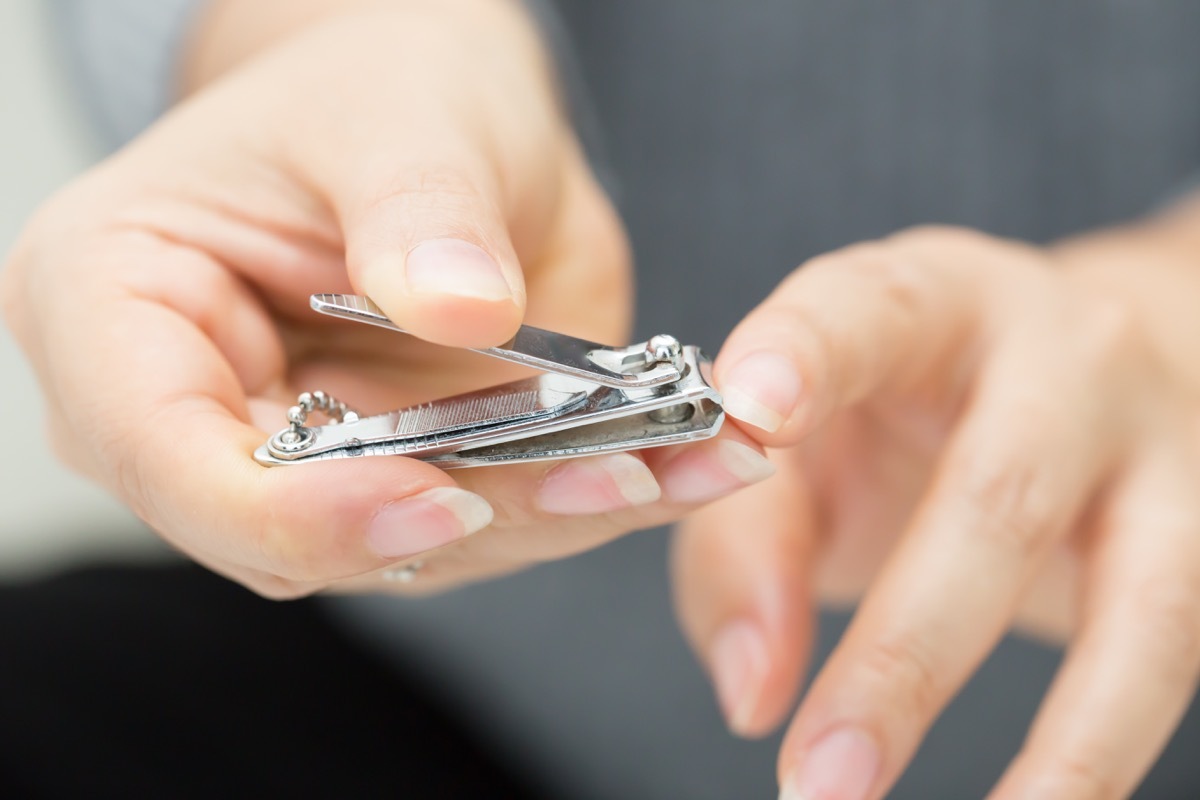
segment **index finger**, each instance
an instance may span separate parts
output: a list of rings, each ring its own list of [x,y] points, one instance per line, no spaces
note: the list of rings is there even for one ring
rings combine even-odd
[[[980,257],[982,237],[969,232],[906,233],[885,241],[862,244],[816,258],[792,274],[733,331],[715,362],[714,375],[729,415],[753,428],[755,436],[770,447],[796,443],[836,410],[857,403],[884,386],[911,385],[930,377],[957,379],[980,329],[985,270],[963,270],[958,262]],[[928,253],[931,244],[947,253]]]

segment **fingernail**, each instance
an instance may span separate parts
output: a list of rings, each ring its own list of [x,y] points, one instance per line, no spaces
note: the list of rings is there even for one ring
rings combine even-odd
[[[768,432],[778,431],[792,412],[800,398],[801,380],[791,359],[781,354],[768,351],[758,351],[743,358],[725,372],[720,387],[725,410],[730,416]]]
[[[446,238],[425,241],[409,252],[404,265],[408,289],[413,293],[450,295],[495,301],[512,299],[512,292],[497,262],[483,249],[466,241]]]
[[[767,646],[764,638],[756,626],[744,619],[723,626],[714,638],[710,650],[710,660],[718,701],[729,727],[736,733],[745,735],[756,707],[768,666]]]
[[[810,748],[783,787],[779,800],[866,800],[877,778],[881,764],[880,752],[874,740],[862,731],[852,727],[841,727],[827,733]]]
[[[718,498],[751,484],[759,482],[774,474],[775,469],[768,459],[752,448],[732,440],[720,439],[684,452],[672,459],[662,471],[662,481],[664,492],[671,501],[681,503],[702,503]]]
[[[437,487],[385,505],[376,515],[370,524],[367,535],[369,546],[379,555],[388,559],[413,555],[444,545],[480,530],[491,522],[493,514],[492,507],[482,497],[455,487]]]
[[[535,503],[544,512],[559,514],[597,514],[652,503],[660,498],[661,490],[651,471],[641,460],[630,454],[620,453],[609,455],[568,461],[556,466],[545,475],[535,494]]]

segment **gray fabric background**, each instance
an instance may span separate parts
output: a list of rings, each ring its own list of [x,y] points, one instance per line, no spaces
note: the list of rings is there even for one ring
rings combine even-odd
[[[813,2],[705,0],[560,0],[559,7],[600,128],[588,134],[629,226],[639,262],[639,336],[666,330],[715,350],[733,324],[800,260],[824,250],[919,222],[958,223],[1037,242],[1137,215],[1178,189],[1200,163],[1200,4],[1192,0],[948,0]],[[539,774],[564,798],[773,798],[776,739],[745,743],[724,734],[709,688],[672,623],[665,577],[666,534],[649,531],[582,557],[420,603],[364,598],[329,601],[328,611],[387,657],[418,666],[498,748]],[[1055,652],[1009,640],[939,722],[892,798],[980,798],[1016,749],[1057,660]],[[138,129],[165,99],[171,47],[188,2],[128,0],[103,5],[59,0],[76,41],[80,72],[108,129],[120,137]],[[1162,800],[1200,797],[1200,717],[1193,711],[1140,796]],[[836,641],[843,618],[823,618],[821,655]],[[138,15],[159,21],[132,37],[119,27]],[[397,755],[397,775],[421,768]]]
[[[826,3],[563,0],[559,4],[600,123],[604,164],[632,236],[639,265],[639,337],[664,329],[714,350],[737,320],[801,260],[827,249],[922,222],[956,223],[1037,242],[1139,215],[1179,187],[1200,164],[1200,3],[1120,0],[939,0]],[[666,534],[642,533],[587,556],[419,604],[370,599],[339,601],[338,613],[390,657],[420,664],[511,757],[544,774],[565,798],[773,798],[776,739],[747,744],[724,734],[706,682],[673,626],[665,577]],[[981,798],[1016,750],[1058,659],[1053,651],[1012,639],[1004,644],[938,724],[892,798]],[[1140,796],[1162,800],[1200,797],[1200,717],[1193,713]],[[845,619],[829,615],[822,620],[821,657],[835,641]]]
[[[86,106],[100,136],[107,145],[114,146],[129,140],[150,124],[171,104],[178,89],[176,68],[181,44],[192,20],[206,0],[47,0],[59,33],[65,45],[62,50],[79,88],[79,97]]]

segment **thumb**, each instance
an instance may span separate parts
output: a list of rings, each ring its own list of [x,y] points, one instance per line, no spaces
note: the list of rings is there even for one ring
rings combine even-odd
[[[520,324],[526,307],[523,274],[510,238],[494,178],[460,160],[455,166],[414,165],[394,172],[380,184],[355,194],[373,199],[363,203],[355,198],[340,198],[349,278],[356,289],[372,298],[391,319],[417,337],[439,344],[461,347],[491,346],[511,339]]]
[[[513,337],[525,313],[525,286],[512,237],[516,229],[525,248],[535,247],[554,210],[561,163],[557,148],[562,122],[544,74],[539,41],[521,13],[482,11],[469,19],[452,9],[442,13],[365,16],[313,35],[330,37],[325,55],[336,66],[335,79],[317,77],[312,92],[325,103],[336,103],[336,114],[303,112],[296,128],[281,132],[285,163],[321,194],[336,218],[343,239],[348,276],[354,289],[371,297],[394,322],[420,338],[443,345],[474,348],[499,344]],[[306,64],[315,56],[305,47]]]
[[[525,287],[510,232],[517,230],[522,252],[531,257],[556,210],[563,152],[559,146],[566,131],[540,33],[519,3],[390,3],[314,25],[247,64],[239,82],[227,82],[239,103],[256,106],[244,117],[256,123],[247,137],[282,169],[289,183],[316,191],[318,204],[329,209],[340,231],[316,231],[323,242],[341,234],[349,280],[355,289],[370,296],[396,323],[421,338],[444,345],[480,347],[499,344],[515,334],[525,311]]]

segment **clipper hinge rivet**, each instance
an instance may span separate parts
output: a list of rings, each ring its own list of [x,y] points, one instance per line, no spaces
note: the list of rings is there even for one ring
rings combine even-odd
[[[678,370],[683,368],[683,348],[678,339],[668,334],[659,334],[650,338],[646,345],[646,353],[647,359],[650,363],[669,364]]]

